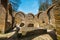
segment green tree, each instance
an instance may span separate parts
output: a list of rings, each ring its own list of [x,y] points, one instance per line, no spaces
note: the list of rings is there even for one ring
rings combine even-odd
[[[56,4],[54,3],[60,4],[60,0],[52,0],[52,4]]]
[[[44,11],[52,4],[49,4],[49,0],[45,0],[44,4],[43,2],[42,4],[40,0],[40,4],[39,11]]]
[[[42,3],[39,9],[39,11],[45,11],[46,10],[45,5],[47,4],[43,3]]]

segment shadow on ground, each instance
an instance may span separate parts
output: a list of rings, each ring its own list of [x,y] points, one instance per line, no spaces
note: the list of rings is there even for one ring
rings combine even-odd
[[[51,35],[50,36],[53,40],[57,40],[57,37],[54,31],[52,31],[48,33],[47,32],[46,30],[33,30],[35,31],[28,32],[27,35],[23,36],[20,36],[18,33],[18,36],[9,38],[8,39],[6,38],[0,38],[0,40],[32,40],[32,39],[37,37],[41,35],[47,34]]]

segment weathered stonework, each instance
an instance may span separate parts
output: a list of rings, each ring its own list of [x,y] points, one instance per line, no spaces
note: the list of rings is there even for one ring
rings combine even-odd
[[[6,1],[6,4],[2,3],[5,2],[4,0],[1,0],[0,11],[0,33],[5,33],[9,30],[10,30],[11,27],[12,29],[12,8],[10,4],[9,5],[7,0]],[[7,4],[8,4],[8,5],[7,6]]]
[[[49,22],[47,14],[46,15],[45,11],[42,11],[42,13],[38,13],[37,17],[38,16],[37,18],[40,25],[40,26],[44,26],[48,24]]]
[[[58,4],[54,9],[53,13],[54,11],[55,21],[56,25],[57,33],[58,34],[60,35],[60,6]]]
[[[26,15],[26,26],[29,27],[31,27],[28,25],[32,25],[30,26],[34,27],[34,20],[33,22],[34,18],[34,15],[31,13],[27,14]]]
[[[25,14],[23,12],[19,12],[15,14],[15,24],[19,25],[19,27],[21,23],[24,23],[25,25]]]
[[[5,9],[1,4],[0,9],[0,33],[4,33],[5,29],[5,23],[6,11]]]

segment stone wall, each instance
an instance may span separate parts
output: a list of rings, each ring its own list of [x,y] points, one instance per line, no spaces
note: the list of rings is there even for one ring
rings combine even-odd
[[[0,33],[4,33],[5,29],[5,21],[6,13],[5,9],[1,4],[0,6]]]
[[[57,5],[54,9],[54,11],[52,11],[56,14],[54,14],[55,18],[56,29],[58,37],[60,37],[60,5]],[[59,38],[58,40],[60,40]]]
[[[6,11],[5,6],[3,6],[3,4],[0,5],[0,33],[5,33],[6,31],[10,30],[10,28],[12,28],[12,16],[11,16],[12,12],[10,11],[11,13],[9,13],[9,7],[8,10]],[[11,6],[11,5],[10,5]],[[10,8],[11,8],[11,7]]]

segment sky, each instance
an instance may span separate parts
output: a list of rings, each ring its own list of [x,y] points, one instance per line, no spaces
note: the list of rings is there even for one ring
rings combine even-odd
[[[26,13],[27,15],[27,13],[31,13],[36,14],[38,11],[39,6],[38,1],[39,0],[21,0],[21,3],[19,8],[18,11],[22,11]]]
[[[37,14],[38,13],[39,5],[39,0],[10,0],[12,4],[12,5],[14,5],[13,8],[14,9],[19,12],[20,11],[21,11],[27,14],[30,13]],[[41,0],[41,3],[45,2],[47,0]],[[17,3],[15,4],[12,3]],[[50,3],[50,2],[49,1],[49,3]]]

